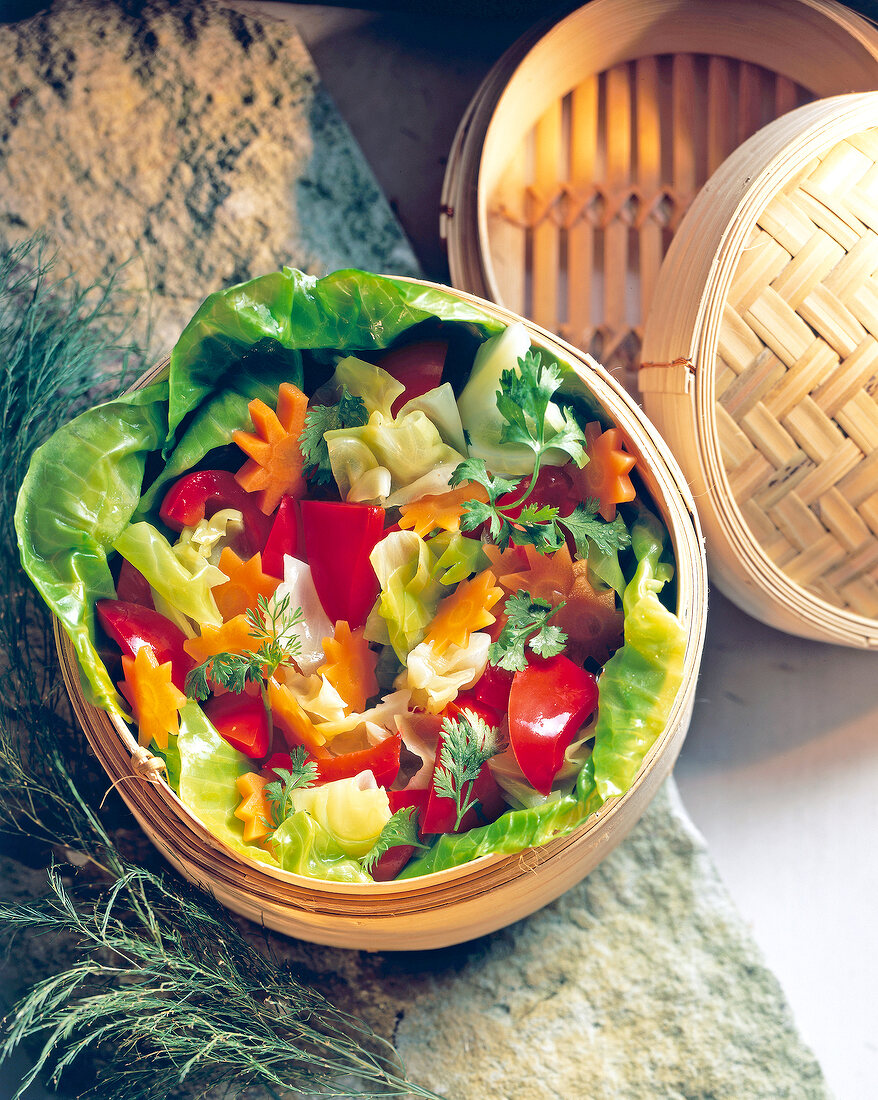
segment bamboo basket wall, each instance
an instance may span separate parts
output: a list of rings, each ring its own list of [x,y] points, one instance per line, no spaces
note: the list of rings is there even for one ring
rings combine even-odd
[[[878,647],[878,92],[833,98],[808,105],[772,123],[735,152],[711,179],[683,221],[663,267],[645,336],[640,380],[645,408],[677,455],[695,493],[706,534],[712,579],[745,610],[770,624],[807,637],[862,647]]]
[[[489,73],[458,130],[446,173],[440,229],[447,241],[452,284],[503,304],[593,354],[635,394],[642,335],[663,256],[683,216],[703,183],[735,147],[774,118],[814,98],[878,88],[878,33],[870,24],[832,0],[593,0],[537,38],[517,43]]]
[[[627,447],[637,458],[642,479],[670,533],[677,564],[677,610],[687,634],[683,681],[665,728],[650,751],[629,792],[610,802],[573,834],[510,857],[483,857],[460,868],[436,873],[414,881],[350,885],[314,880],[248,861],[215,839],[180,801],[161,776],[161,762],[139,746],[126,725],[87,703],[83,697],[73,646],[56,622],[56,638],[65,682],[79,720],[101,764],[149,838],[173,866],[231,910],[280,932],[320,944],[370,950],[409,950],[442,947],[483,935],[534,912],[580,880],[625,837],[644,811],[676,759],[689,725],[706,621],[706,569],[700,530],[687,484],[666,445],[621,387],[596,362],[533,325],[527,324],[534,344],[571,362],[594,398],[624,434]],[[477,303],[507,325],[520,318],[487,302]],[[167,373],[167,361],[137,382],[140,387]],[[478,302],[469,295],[458,294],[463,300]]]

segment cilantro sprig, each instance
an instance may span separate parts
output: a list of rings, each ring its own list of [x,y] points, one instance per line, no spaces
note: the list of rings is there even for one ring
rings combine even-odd
[[[421,841],[418,832],[419,810],[415,807],[405,807],[396,811],[384,825],[375,843],[366,855],[361,858],[360,863],[364,870],[371,872],[383,854],[396,846],[410,846],[424,849],[429,847]]]
[[[498,729],[490,726],[480,717],[468,709],[463,709],[457,717],[444,719],[442,725],[442,742],[439,761],[434,771],[433,784],[438,795],[454,799],[456,807],[456,817],[454,832],[458,829],[465,815],[479,800],[472,793],[473,785],[485,763],[503,750]]]
[[[299,745],[290,752],[291,766],[289,770],[281,768],[272,768],[272,772],[279,778],[265,786],[264,793],[271,805],[272,821],[265,823],[276,829],[292,812],[292,795],[295,790],[309,788],[317,779],[317,764],[312,760],[307,760],[305,748]]]
[[[553,396],[563,381],[556,363],[542,363],[541,352],[530,349],[515,369],[501,372],[496,399],[497,407],[505,422],[500,435],[500,442],[525,446],[534,453],[533,471],[528,479],[510,479],[488,472],[484,459],[468,458],[457,466],[449,480],[452,487],[468,482],[479,484],[486,490],[488,501],[470,500],[465,503],[460,527],[469,532],[487,523],[491,538],[502,550],[511,545],[533,545],[540,553],[553,553],[562,547],[569,531],[575,541],[579,557],[587,558],[589,541],[606,553],[628,546],[631,538],[620,516],[609,525],[598,516],[599,503],[592,498],[579,505],[568,515],[562,516],[557,506],[537,503],[525,503],[534,491],[546,451],[560,447],[580,468],[587,461],[586,438],[570,407],[553,404],[556,414],[550,419],[548,415]],[[514,498],[501,504],[501,498],[515,494]],[[555,428],[560,413],[561,425]]]
[[[299,654],[301,643],[295,628],[304,619],[301,607],[291,611],[289,594],[276,602],[260,595],[257,600],[257,609],[248,608],[245,613],[250,635],[261,643],[255,651],[243,653],[222,652],[212,656],[191,670],[186,679],[186,690],[189,697],[204,701],[210,694],[212,680],[233,692],[242,692],[247,682],[254,682],[264,686],[280,667],[293,664],[294,658]]]
[[[524,670],[527,666],[526,647],[541,657],[555,656],[563,651],[567,642],[567,633],[549,621],[564,605],[564,601],[554,606],[541,597],[535,597],[520,589],[516,594],[508,597],[505,602],[504,611],[508,619],[498,638],[489,649],[489,661],[494,665],[512,672]]]
[[[305,464],[305,475],[313,484],[330,484],[333,479],[325,433],[332,430],[364,426],[368,421],[368,412],[362,398],[351,394],[344,385],[341,396],[337,404],[312,406],[307,411],[304,428],[298,440]]]

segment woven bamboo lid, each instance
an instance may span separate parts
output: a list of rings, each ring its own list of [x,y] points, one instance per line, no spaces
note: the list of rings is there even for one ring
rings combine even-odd
[[[767,623],[807,637],[862,647],[878,646],[878,92],[832,98],[806,105],[765,127],[730,156],[704,187],[680,227],[663,266],[645,333],[640,381],[645,409],[670,444],[693,488],[704,525],[713,580],[741,607]]]
[[[573,832],[512,856],[484,856],[462,866],[409,880],[354,885],[308,878],[243,857],[212,835],[163,780],[156,758],[139,746],[130,729],[120,719],[90,705],[83,695],[74,646],[56,621],[55,634],[64,680],[76,714],[101,765],[151,841],[174,867],[228,908],[277,931],[320,944],[370,950],[413,950],[445,946],[480,936],[522,918],[559,896],[595,867],[633,828],[674,764],[689,725],[705,632],[707,579],[701,532],[686,481],[666,444],[623,389],[594,360],[527,322],[533,345],[570,364],[588,394],[622,432],[628,452],[636,456],[641,479],[670,536],[676,563],[676,611],[685,631],[682,683],[672,702],[667,723],[648,752],[628,792],[610,800]],[[507,324],[519,319],[507,311],[459,292],[447,291]],[[167,360],[138,381],[138,388],[167,375]]]
[[[680,221],[703,183],[733,149],[769,121],[814,98],[878,88],[878,32],[867,22],[833,0],[593,0],[547,30],[517,42],[489,73],[459,127],[446,172],[440,229],[447,241],[452,284],[507,306],[593,354],[635,394],[642,334],[662,260]]]

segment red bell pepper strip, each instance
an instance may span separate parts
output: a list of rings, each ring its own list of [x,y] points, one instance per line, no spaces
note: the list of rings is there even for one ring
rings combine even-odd
[[[127,603],[139,605],[147,608],[154,609],[154,601],[149,583],[140,571],[135,568],[127,559],[122,558],[118,578],[115,586],[118,600]]]
[[[397,734],[389,737],[370,748],[333,757],[322,758],[313,760],[317,770],[317,783],[321,784],[355,776],[365,771],[372,771],[378,786],[387,787],[396,777],[399,771],[402,742],[401,736]],[[291,767],[291,758],[289,754],[275,752],[266,763],[264,768],[270,771],[279,768],[289,771]]]
[[[457,815],[456,799],[438,795],[432,783],[429,790],[427,805],[421,816],[420,831],[422,835],[440,833],[464,832],[475,827],[494,822],[507,807],[501,790],[490,769],[489,763],[484,763],[471,789],[467,788],[467,795],[471,795],[478,800],[465,814],[458,829],[454,828]],[[434,769],[439,765],[443,738],[440,733],[435,756]]]
[[[370,870],[374,881],[389,881],[395,878],[411,858],[415,850],[414,845],[396,845],[382,854]],[[422,818],[429,795],[427,788],[409,791],[387,791],[391,814],[403,808],[416,807]]]
[[[466,709],[474,713],[485,721],[487,725],[495,728],[501,726],[505,709],[505,700],[503,708],[499,710],[478,698],[475,690],[464,693],[459,693],[453,702],[449,703],[442,713],[441,718],[457,718],[462,710]]]
[[[362,504],[311,500],[302,500],[301,507],[305,547],[313,581],[322,605],[331,622],[345,620],[354,631],[363,625],[379,593],[379,583],[369,558],[372,549],[384,536],[384,508]]]
[[[299,517],[296,500],[288,495],[284,495],[274,516],[272,525],[261,558],[263,572],[280,579],[284,579],[284,555],[298,556],[297,552],[299,543]]]
[[[396,777],[399,771],[402,740],[400,735],[396,734],[387,738],[376,745],[366,749],[316,761],[318,783],[325,783],[340,779],[352,777],[366,771],[372,772],[379,787],[387,787]]]
[[[417,342],[400,347],[387,352],[378,358],[378,365],[406,387],[404,392],[395,400],[390,412],[395,417],[402,405],[440,385],[448,349],[447,341],[435,340]]]
[[[547,659],[530,655],[528,668],[515,673],[510,691],[508,712],[510,744],[523,774],[538,792],[547,795],[564,759],[564,752],[599,703],[596,677],[560,653]]]
[[[272,524],[272,517],[264,514],[259,506],[257,494],[251,494],[241,487],[233,473],[222,470],[203,470],[190,473],[179,479],[167,492],[160,508],[160,518],[173,530],[182,531],[184,527],[193,526],[223,509],[235,509],[242,513],[246,546],[241,547],[248,556],[262,551],[268,538]]]
[[[267,711],[262,697],[241,693],[229,692],[223,695],[210,697],[203,705],[204,713],[215,728],[233,747],[252,759],[261,759],[268,753],[270,730]]]
[[[470,694],[477,700],[501,715],[507,714],[508,704],[514,673],[488,663],[482,676],[472,689]]]
[[[186,637],[178,626],[153,609],[137,604],[114,600],[105,599],[97,601],[96,608],[99,621],[108,635],[116,641],[126,655],[134,657],[141,647],[146,646],[151,649],[160,665],[170,661],[172,666],[172,681],[179,690],[185,691],[185,680],[188,673],[194,666],[194,662],[182,647]]]

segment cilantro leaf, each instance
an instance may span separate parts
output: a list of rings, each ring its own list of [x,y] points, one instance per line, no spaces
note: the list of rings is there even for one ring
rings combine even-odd
[[[384,853],[397,846],[408,846],[427,849],[429,846],[421,842],[418,832],[419,810],[415,807],[404,807],[394,813],[384,825],[373,847],[361,858],[360,863],[364,870],[371,871]]]
[[[523,671],[527,666],[526,645],[541,657],[553,656],[563,651],[567,641],[567,634],[549,621],[565,603],[553,605],[541,597],[534,597],[526,591],[520,589],[516,594],[507,598],[503,609],[508,619],[497,640],[489,648],[489,661],[497,667],[512,671]]]
[[[472,786],[479,775],[482,767],[489,759],[503,750],[498,729],[490,726],[480,717],[468,709],[463,709],[457,717],[444,719],[442,725],[442,741],[439,761],[434,771],[433,784],[436,791],[440,796],[454,799],[457,813],[454,831],[458,829],[466,813],[479,800],[472,796]]]
[[[558,522],[570,532],[576,542],[577,550],[581,558],[588,557],[588,542],[592,541],[601,553],[610,553],[627,548],[631,541],[630,534],[621,516],[618,513],[612,522],[605,521],[598,515],[599,503],[596,499],[590,498],[582,505],[578,505],[574,511],[568,516],[558,518]]]
[[[363,426],[368,422],[368,413],[362,397],[352,395],[343,385],[341,397],[335,405],[319,405],[310,407],[306,414],[305,425],[299,439],[300,447],[306,467],[306,476],[315,484],[329,484],[333,478],[325,436],[326,431]]]

